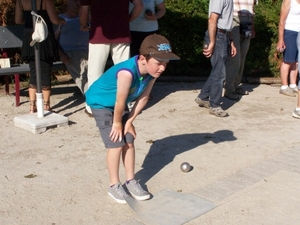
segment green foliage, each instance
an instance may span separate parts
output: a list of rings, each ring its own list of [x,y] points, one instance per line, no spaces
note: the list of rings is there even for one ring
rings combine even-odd
[[[204,33],[207,28],[207,24],[209,0],[165,0],[167,11],[165,15],[159,22],[161,30],[161,34],[165,35],[170,41],[174,50],[182,59],[178,62],[173,63],[167,68],[166,75],[203,76],[207,76],[211,70],[210,61],[203,56],[202,52],[202,48]],[[256,38],[252,39],[250,48],[247,56],[244,74],[247,75],[270,76],[278,76],[278,69],[281,61],[281,56],[276,53],[276,48],[280,8],[282,0],[260,0],[255,9],[256,14],[255,19]]]

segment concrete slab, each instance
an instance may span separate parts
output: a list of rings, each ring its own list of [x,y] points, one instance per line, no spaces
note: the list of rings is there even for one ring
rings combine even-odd
[[[300,218],[299,210],[300,200],[300,194],[299,190],[300,182],[300,174],[282,170],[269,177],[265,180],[231,196],[223,201],[218,203],[215,209],[196,219],[187,224],[195,225],[196,224],[206,224],[216,225],[225,224],[234,225],[238,224],[249,225],[257,224],[274,225],[294,225],[299,224]],[[211,223],[207,223],[207,221],[211,221]]]
[[[180,225],[185,223],[209,211],[215,207],[213,203],[209,201],[191,194],[180,193],[169,189],[165,189],[155,194],[151,200],[145,201],[138,201],[130,197],[125,199],[129,206],[141,217],[143,221],[147,222],[146,224],[173,225]]]
[[[40,118],[37,117],[37,113],[32,113],[14,117],[14,124],[15,126],[26,130],[35,134],[38,134],[46,131],[47,128],[55,126],[64,126],[68,125],[68,118],[64,116],[63,116],[49,111],[45,111],[44,113],[44,117]]]

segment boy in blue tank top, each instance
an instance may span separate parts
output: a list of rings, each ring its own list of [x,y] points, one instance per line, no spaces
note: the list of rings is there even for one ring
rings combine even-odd
[[[108,70],[90,86],[86,93],[86,103],[90,106],[104,144],[107,149],[107,163],[110,181],[109,182],[108,195],[120,204],[127,204],[125,199],[129,194],[124,190],[119,178],[119,166],[121,154],[125,170],[126,178],[125,184],[131,196],[138,200],[145,200],[150,198],[150,194],[140,186],[134,177],[135,171],[134,167],[135,163],[135,153],[134,140],[137,136],[133,125],[133,121],[146,105],[152,88],[156,80],[162,73],[170,60],[179,60],[180,58],[173,53],[169,42],[166,38],[160,35],[154,34],[145,38],[140,47],[140,55],[137,55],[125,61],[115,65]],[[127,103],[136,101],[130,113],[126,112]]]

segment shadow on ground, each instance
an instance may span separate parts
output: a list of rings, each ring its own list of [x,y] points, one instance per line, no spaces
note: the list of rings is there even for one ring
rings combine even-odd
[[[151,93],[152,97],[153,98],[149,101],[144,109],[145,110],[151,107],[163,99],[167,96],[174,92],[181,91],[187,91],[185,90],[195,91],[195,93],[194,98],[196,98],[199,94],[204,84],[204,82],[157,82],[154,86]],[[234,101],[222,96],[221,101],[221,105],[224,110],[228,109],[238,102],[239,101]],[[242,84],[241,86],[244,90],[248,91],[250,95],[254,90],[256,88],[260,85],[258,84]],[[243,97],[247,97],[242,95],[240,101]],[[191,101],[194,101],[194,99],[191,99]],[[189,99],[186,100],[189,101]]]
[[[156,174],[166,166],[173,161],[176,156],[180,154],[191,150],[195,150],[199,146],[207,143],[211,141],[217,144],[218,143],[237,140],[232,131],[228,130],[222,130],[212,133],[199,133],[185,134],[172,136],[157,140],[153,140],[153,142],[148,153],[147,154],[142,165],[142,169],[136,173],[135,177],[141,181],[140,183],[144,184],[152,178]]]

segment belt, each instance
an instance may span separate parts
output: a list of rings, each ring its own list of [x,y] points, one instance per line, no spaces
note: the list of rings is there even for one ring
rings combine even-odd
[[[229,32],[227,31],[226,30],[217,28],[217,31],[221,33],[227,34]]]

